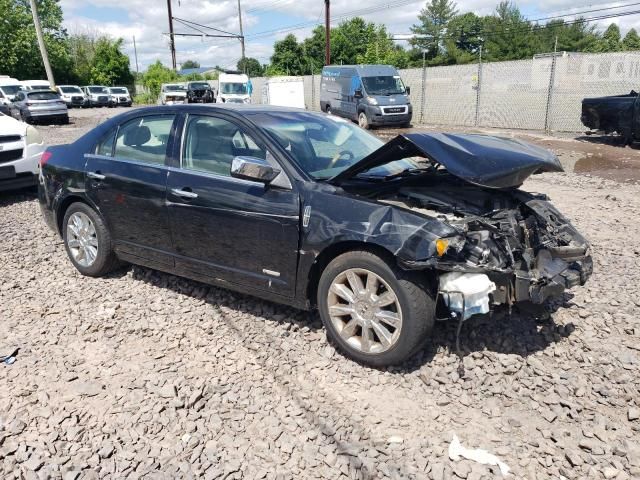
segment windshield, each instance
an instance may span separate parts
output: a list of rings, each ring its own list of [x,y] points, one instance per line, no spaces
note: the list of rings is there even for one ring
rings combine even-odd
[[[380,95],[405,94],[405,87],[400,77],[398,76],[371,76],[369,77],[362,77],[362,81],[366,92],[369,95]]]
[[[100,93],[108,93],[106,88],[104,87],[88,87],[88,91],[93,94]]]
[[[326,180],[338,174],[361,160],[384,145],[384,142],[349,121],[336,117],[316,113],[298,112],[271,112],[269,113],[258,113],[249,115],[255,123],[267,131],[283,148],[289,152],[295,161],[307,174],[318,180]],[[403,159],[386,164],[367,171],[363,176],[381,177],[394,174],[409,168],[414,168],[419,165],[411,159]]]
[[[186,88],[182,85],[167,85],[164,87],[165,91],[184,91],[185,89]]]
[[[2,85],[0,88],[5,95],[11,96],[16,94],[21,88],[19,85]]]
[[[34,91],[36,92],[31,92],[27,93],[28,98],[31,100],[48,100],[59,99],[59,95],[57,93],[50,91]]]
[[[125,88],[121,88],[119,87],[117,88],[111,88],[109,89],[110,93],[117,94],[127,94],[128,92]]]
[[[220,83],[220,92],[223,94],[247,94],[247,84],[243,83]]]
[[[204,82],[198,82],[196,83],[192,83],[190,84],[190,88],[197,89],[207,89],[209,88],[209,84]]]
[[[64,86],[59,89],[64,93],[82,93],[82,92],[79,87],[72,87]]]

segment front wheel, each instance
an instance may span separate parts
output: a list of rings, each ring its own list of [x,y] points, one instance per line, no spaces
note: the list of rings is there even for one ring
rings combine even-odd
[[[404,362],[420,348],[432,329],[435,318],[435,303],[423,279],[416,273],[403,271],[370,252],[354,251],[337,256],[325,269],[318,285],[318,308],[329,339],[347,356],[363,364],[378,367],[394,365]]]
[[[63,221],[63,238],[65,247],[70,260],[79,272],[86,276],[97,277],[103,276],[119,266],[118,259],[113,251],[110,233],[99,215],[88,205],[79,202],[73,204],[67,209]]]
[[[366,129],[370,129],[370,126],[366,113],[363,111],[359,113],[358,118],[358,123],[361,128]]]

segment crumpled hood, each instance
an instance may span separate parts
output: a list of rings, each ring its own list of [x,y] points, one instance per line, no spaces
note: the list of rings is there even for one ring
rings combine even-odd
[[[331,183],[338,184],[372,168],[405,158],[416,156],[427,158],[434,164],[442,165],[450,174],[470,183],[489,188],[507,188],[520,186],[531,174],[543,172],[564,171],[556,155],[547,150],[519,140],[485,135],[437,133],[411,133],[397,136],[385,145],[331,179]]]

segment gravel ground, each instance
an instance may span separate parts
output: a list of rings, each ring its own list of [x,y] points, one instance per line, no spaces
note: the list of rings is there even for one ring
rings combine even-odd
[[[455,433],[465,447],[485,449],[510,465],[513,479],[640,478],[640,295],[635,288],[640,282],[640,186],[572,173],[536,175],[523,188],[547,193],[592,241],[596,272],[586,286],[572,291],[547,323],[514,314],[511,318],[473,318],[463,327],[464,374],[455,351],[455,324],[437,324],[432,342],[406,365],[385,371],[366,368],[344,359],[328,345],[317,316],[139,267],[119,271],[103,279],[82,278],[67,259],[61,242],[42,222],[33,194],[0,195],[0,319],[0,356],[19,348],[15,363],[0,366],[0,478],[190,478],[269,479],[346,478],[485,479],[502,477],[498,468],[467,460],[451,461],[447,450]],[[78,111],[73,126],[41,128],[52,142],[68,141],[114,111]],[[565,163],[579,155],[568,141],[565,149],[556,149]]]

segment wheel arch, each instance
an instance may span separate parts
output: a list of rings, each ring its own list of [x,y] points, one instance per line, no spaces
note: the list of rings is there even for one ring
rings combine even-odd
[[[56,209],[56,225],[59,235],[63,235],[62,231],[63,223],[66,212],[70,206],[74,203],[82,203],[88,206],[94,210],[102,219],[102,216],[94,206],[81,196],[77,195],[69,195],[64,198],[59,204]]]
[[[323,272],[330,262],[340,255],[352,251],[364,251],[372,253],[378,256],[390,264],[395,264],[396,260],[392,252],[380,245],[361,241],[356,241],[346,240],[327,246],[316,258],[309,271],[308,276],[306,296],[309,304],[312,308],[316,307],[316,300],[318,283]]]

